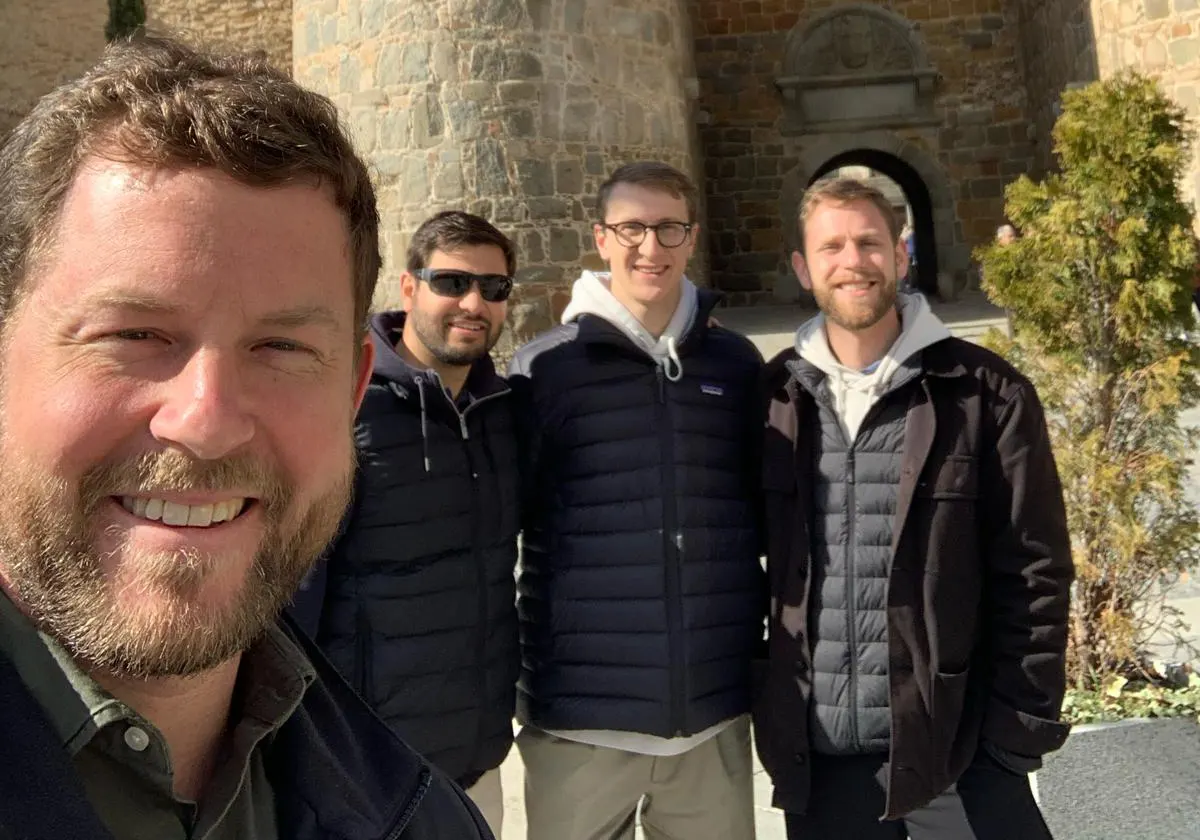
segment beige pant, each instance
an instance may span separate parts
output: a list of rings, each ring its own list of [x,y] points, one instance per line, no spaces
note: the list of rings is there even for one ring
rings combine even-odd
[[[502,787],[500,769],[496,768],[486,773],[470,788],[465,791],[482,814],[489,827],[497,840],[502,840],[501,836],[504,811],[504,799]]]
[[[665,757],[648,756],[563,740],[532,727],[523,727],[516,740],[526,771],[525,795],[529,840],[633,840],[635,821],[639,815],[645,840],[754,840],[754,821],[750,721],[745,716],[708,741],[681,755]]]

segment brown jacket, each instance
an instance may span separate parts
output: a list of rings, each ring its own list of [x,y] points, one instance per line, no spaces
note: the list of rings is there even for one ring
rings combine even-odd
[[[958,339],[946,339],[922,350],[922,375],[886,398],[908,402],[901,482],[898,493],[887,607],[891,748],[886,818],[898,818],[926,804],[957,780],[983,740],[1018,756],[1038,757],[1063,745],[1070,727],[1058,721],[1064,691],[1069,591],[1074,574],[1061,489],[1040,403],[1029,381],[994,353]],[[808,630],[813,433],[818,426],[816,405],[789,370],[797,357],[794,349],[774,358],[765,371],[768,408],[763,474],[771,604],[767,663],[763,663],[755,716],[757,750],[775,785],[774,805],[790,812],[805,812],[809,793],[808,716],[812,662]]]

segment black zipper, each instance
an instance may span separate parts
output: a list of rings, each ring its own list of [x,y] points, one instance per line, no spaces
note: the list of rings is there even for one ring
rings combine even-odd
[[[373,703],[371,656],[370,655],[371,627],[363,599],[357,598],[358,604],[356,614],[357,625],[356,656],[358,661],[355,672],[358,677],[357,693],[369,704]]]
[[[486,657],[487,630],[490,606],[487,571],[480,545],[481,523],[481,495],[479,485],[479,477],[471,447],[467,416],[475,407],[508,391],[501,391],[473,401],[463,412],[454,407],[460,421],[460,431],[471,479],[471,537],[472,555],[477,577],[479,619],[476,630],[476,647],[480,712],[475,741],[477,753],[472,759],[472,772],[484,737],[486,717],[484,713],[488,703]]]
[[[858,654],[855,624],[856,593],[854,572],[856,557],[856,542],[855,538],[856,526],[856,498],[855,453],[852,443],[847,451],[847,501],[846,594],[847,636],[849,651],[849,695],[851,704],[850,715],[851,741],[855,752],[861,751],[858,721],[857,667]]]
[[[416,811],[432,786],[432,772],[427,766],[422,769],[417,788],[389,831],[384,835],[383,840],[399,840],[407,829]]]
[[[679,736],[686,734],[686,706],[684,698],[686,683],[682,658],[682,608],[681,563],[682,535],[678,533],[673,452],[673,437],[667,401],[667,384],[663,368],[655,364],[658,395],[658,425],[660,438],[663,487],[663,538],[670,680],[670,727],[674,735]]]

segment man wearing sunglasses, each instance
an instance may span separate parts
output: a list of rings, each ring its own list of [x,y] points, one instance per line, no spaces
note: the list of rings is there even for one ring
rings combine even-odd
[[[518,716],[524,726],[516,741],[524,759],[529,840],[625,840],[639,815],[647,835],[666,840],[748,840],[754,836],[750,742],[750,662],[763,636],[765,602],[756,519],[758,445],[763,419],[754,409],[760,355],[746,339],[708,321],[718,296],[693,285],[683,274],[696,243],[696,190],[685,175],[663,163],[636,163],[619,168],[600,189],[595,242],[610,271],[582,274],[559,326],[519,350],[509,371],[520,429],[525,496],[520,608],[522,619],[523,671],[518,694]]]
[[[376,363],[355,427],[359,459],[354,502],[325,566],[325,583],[311,581],[295,605],[330,658],[394,731],[463,787],[476,802],[496,836],[500,837],[503,801],[498,768],[511,748],[518,652],[514,583],[518,521],[517,455],[509,391],[487,355],[503,329],[516,261],[511,242],[483,218],[450,210],[428,219],[413,236],[401,285],[403,310],[378,313],[370,323]]]

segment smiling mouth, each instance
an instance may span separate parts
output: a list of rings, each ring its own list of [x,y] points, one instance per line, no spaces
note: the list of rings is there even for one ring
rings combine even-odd
[[[635,265],[634,269],[640,273],[658,276],[664,274],[668,269],[664,266],[653,266]]]
[[[483,333],[487,331],[487,325],[479,322],[470,322],[466,323],[460,322],[451,322],[449,326],[463,331],[475,333]]]
[[[151,497],[120,496],[115,498],[126,511],[141,519],[158,522],[170,526],[209,527],[233,520],[242,514],[254,500],[246,498],[234,498],[211,504],[189,505]]]

